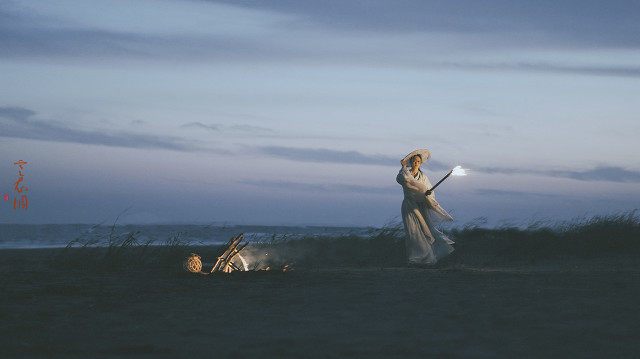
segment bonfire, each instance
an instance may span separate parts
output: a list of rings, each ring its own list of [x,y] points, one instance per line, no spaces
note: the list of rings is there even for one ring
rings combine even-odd
[[[243,234],[241,234],[236,237],[234,237],[227,243],[224,251],[217,259],[216,263],[212,268],[210,272],[206,272],[202,271],[203,267],[200,255],[193,253],[183,262],[183,268],[188,272],[208,275],[216,272],[223,273],[230,273],[234,271],[248,271],[248,267],[247,263],[240,253],[245,249],[248,243],[241,244],[244,238]]]

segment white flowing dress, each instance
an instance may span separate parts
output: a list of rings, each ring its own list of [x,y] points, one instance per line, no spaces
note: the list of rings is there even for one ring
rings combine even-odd
[[[426,197],[425,192],[432,187],[428,177],[419,170],[415,178],[407,168],[402,168],[398,174],[396,180],[402,186],[404,194],[401,210],[402,217],[407,236],[405,243],[408,263],[420,265],[425,264],[434,264],[440,259],[453,252],[452,241],[443,233],[434,228],[444,221],[450,221],[454,219],[436,202],[434,192]]]

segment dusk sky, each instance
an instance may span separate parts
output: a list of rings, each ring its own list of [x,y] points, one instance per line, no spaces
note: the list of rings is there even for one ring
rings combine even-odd
[[[399,220],[402,190],[395,180],[403,156],[419,147],[431,150],[432,158],[423,168],[433,184],[457,164],[470,169],[468,176],[447,179],[436,191],[437,199],[459,226],[482,217],[492,224],[554,220],[633,211],[640,203],[640,2],[636,0],[559,0],[517,1],[509,0],[305,1],[105,0],[61,1],[1,0],[0,5],[0,192],[10,197],[0,202],[0,223],[99,223],[120,217],[120,223],[199,223],[381,226]],[[13,209],[19,170],[27,189],[28,209]],[[12,163],[26,160],[22,170]]]

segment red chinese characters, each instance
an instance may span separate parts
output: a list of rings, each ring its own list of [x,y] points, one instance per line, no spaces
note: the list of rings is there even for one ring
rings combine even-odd
[[[22,193],[28,191],[27,187],[21,185],[24,179],[24,175],[22,174],[23,166],[29,163],[22,160],[20,160],[12,164],[19,166],[20,170],[18,171],[19,175],[18,180],[14,184],[14,190],[20,195],[20,199],[18,202],[18,198],[14,198],[14,211],[18,208],[23,208],[21,209],[27,210],[28,206],[28,202],[26,193]]]

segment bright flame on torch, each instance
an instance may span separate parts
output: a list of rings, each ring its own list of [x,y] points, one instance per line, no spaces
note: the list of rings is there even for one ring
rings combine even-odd
[[[426,191],[425,195],[430,195],[433,190],[439,185],[447,178],[451,175],[459,176],[463,176],[467,175],[465,171],[467,171],[458,165],[448,173],[430,189]]]
[[[467,175],[466,170],[459,165],[452,170],[451,174],[455,176],[465,176]]]

